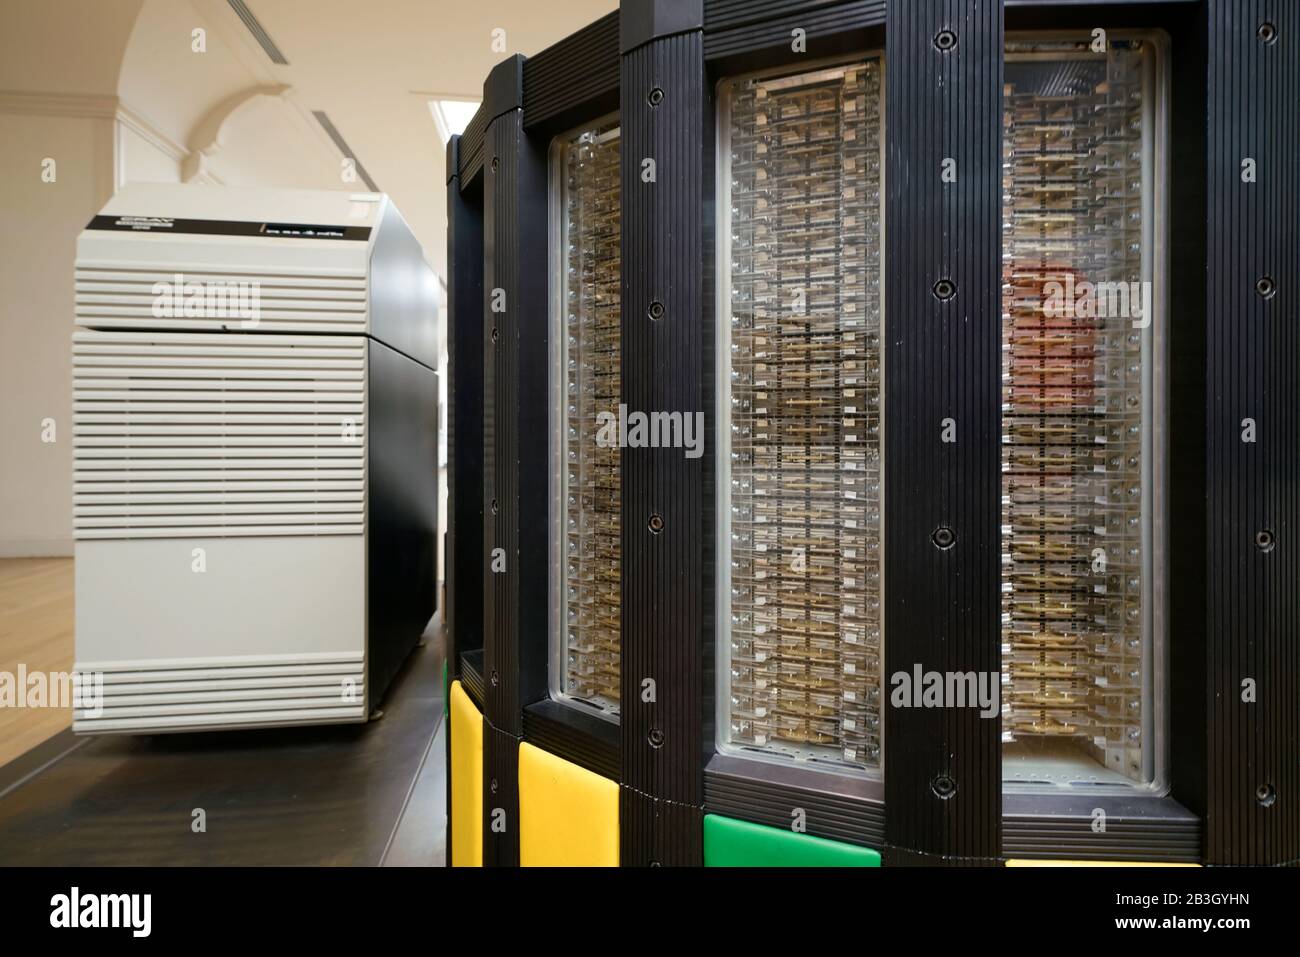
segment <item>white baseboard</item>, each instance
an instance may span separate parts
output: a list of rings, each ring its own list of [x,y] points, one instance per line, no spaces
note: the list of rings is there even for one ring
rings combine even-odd
[[[74,539],[69,538],[39,539],[0,539],[0,558],[51,557],[72,557],[74,553]]]

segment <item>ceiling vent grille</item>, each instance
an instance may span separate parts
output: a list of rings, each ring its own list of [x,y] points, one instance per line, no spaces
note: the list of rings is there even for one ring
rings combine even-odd
[[[344,157],[352,160],[357,174],[371,192],[381,192],[351,148],[324,111],[313,111],[313,115]]]
[[[244,24],[272,62],[281,65],[288,65],[288,61],[262,25],[243,0],[228,0],[229,5]]]

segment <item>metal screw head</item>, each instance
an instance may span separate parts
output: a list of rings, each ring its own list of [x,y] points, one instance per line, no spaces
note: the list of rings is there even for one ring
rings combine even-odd
[[[1257,30],[1257,38],[1266,45],[1274,43],[1277,39],[1277,31],[1275,26],[1269,22],[1263,22]]]
[[[496,778],[492,778],[490,782],[490,792],[495,795],[498,791],[498,782]]]
[[[946,29],[936,34],[933,40],[934,45],[939,51],[946,52],[951,50],[957,45],[957,37],[954,31]]]
[[[1275,534],[1269,529],[1260,529],[1255,536],[1255,544],[1258,549],[1263,552],[1271,551],[1275,546]]]
[[[497,671],[493,670],[490,675],[489,680],[492,687],[497,687],[499,683],[499,679]]]
[[[1255,795],[1258,803],[1264,807],[1270,807],[1276,802],[1276,791],[1272,785],[1265,783],[1257,787]]]
[[[654,87],[649,93],[647,97],[648,104],[652,107],[656,107],[664,100],[664,91],[658,87]]]
[[[499,335],[499,329],[494,326],[491,330],[490,335],[491,340],[494,344],[498,341]]]
[[[647,310],[647,314],[651,320],[659,320],[665,315],[665,308],[662,302],[658,300],[654,300],[650,302]]]
[[[949,526],[940,526],[932,533],[932,540],[936,547],[946,550],[954,545],[956,540],[955,533]]]
[[[647,525],[650,531],[655,534],[662,532],[665,526],[664,519],[657,513],[650,515]]]
[[[498,503],[495,497],[490,500],[489,507],[492,514],[498,514]]]
[[[647,740],[651,747],[658,749],[663,746],[665,740],[665,736],[662,730],[658,729],[652,729],[647,736]]]
[[[938,280],[933,287],[933,293],[935,297],[941,301],[947,301],[954,297],[957,291],[955,283],[951,279],[944,278]]]
[[[1255,290],[1260,297],[1266,299],[1272,298],[1276,293],[1276,284],[1269,276],[1263,276],[1258,279],[1255,284]]]
[[[490,167],[493,172],[497,171],[499,167],[499,157],[493,156],[490,163]]]
[[[939,774],[931,781],[931,789],[935,796],[943,800],[948,800],[955,794],[957,789],[955,781],[948,774]]]

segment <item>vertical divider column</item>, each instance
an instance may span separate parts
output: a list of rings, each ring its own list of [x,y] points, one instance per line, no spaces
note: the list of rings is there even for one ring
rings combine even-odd
[[[1300,619],[1297,592],[1300,527],[1300,331],[1296,323],[1300,292],[1300,111],[1300,7],[1268,0],[1208,0],[1207,115],[1206,459],[1208,732],[1205,742],[1205,861],[1213,866],[1300,863]],[[1178,654],[1178,634],[1173,635],[1172,654]]]
[[[492,867],[519,864],[518,746],[522,736],[522,707],[546,695],[549,576],[549,396],[547,211],[547,159],[545,145],[534,142],[524,131],[522,98],[523,57],[517,55],[494,67],[484,84],[484,107],[488,121],[484,152],[483,273],[483,606],[485,707],[484,764],[484,864]]]
[[[448,526],[446,539],[444,629],[448,685],[459,678],[460,650],[479,643],[482,631],[483,565],[482,538],[483,437],[482,430],[483,375],[482,324],[482,209],[463,198],[459,167],[461,136],[452,136],[447,147],[448,262],[447,267],[448,410],[447,421]],[[447,774],[448,835],[451,831],[451,779]],[[448,768],[450,764],[451,735],[446,734]]]
[[[712,157],[706,155],[706,125],[712,117],[705,79],[702,0],[623,0],[620,8],[622,240],[622,382],[627,414],[665,412],[694,422],[697,412],[710,418],[710,306],[705,303],[706,219]],[[707,606],[706,549],[712,530],[712,504],[704,494],[712,448],[691,459],[683,447],[624,447],[622,452],[622,612],[621,717],[623,778],[620,789],[621,861],[629,865],[693,865],[702,863],[704,644],[711,611]]]
[[[928,672],[1000,684],[1000,521],[1001,155],[1004,37],[1002,0],[910,0],[887,5],[886,82],[885,539],[885,732],[886,865],[927,863],[982,864],[995,862],[1001,855],[1001,764],[1000,717],[982,717],[977,703],[946,700],[934,707],[915,685]],[[954,426],[956,442],[943,442],[942,433]]]

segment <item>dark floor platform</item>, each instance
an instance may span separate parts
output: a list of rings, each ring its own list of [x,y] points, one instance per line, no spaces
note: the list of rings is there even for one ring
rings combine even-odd
[[[0,865],[442,865],[445,805],[442,730],[444,703],[441,632],[436,618],[382,701],[383,717],[367,724],[207,733],[76,738],[68,730],[0,771]],[[206,813],[206,833],[193,831],[196,808]]]

